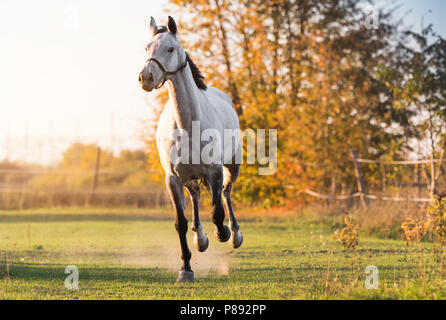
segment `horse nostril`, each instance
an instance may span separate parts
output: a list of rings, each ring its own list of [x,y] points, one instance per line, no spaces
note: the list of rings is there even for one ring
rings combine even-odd
[[[138,81],[141,82],[142,82],[142,73],[140,73],[139,76]]]

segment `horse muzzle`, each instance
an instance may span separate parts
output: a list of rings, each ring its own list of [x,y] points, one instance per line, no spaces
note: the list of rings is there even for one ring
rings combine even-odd
[[[151,92],[154,88],[155,87],[151,85],[144,82],[141,82],[141,86],[143,90],[147,92]]]
[[[147,80],[143,77],[142,72],[139,74],[138,81],[144,91],[151,92],[154,88],[155,87],[153,81],[153,77],[150,73],[150,79]]]

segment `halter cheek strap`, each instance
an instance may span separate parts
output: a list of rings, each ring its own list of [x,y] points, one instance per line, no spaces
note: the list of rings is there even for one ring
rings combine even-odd
[[[154,89],[158,89],[162,87],[167,80],[167,76],[174,75],[175,75],[182,70],[187,66],[187,58],[184,62],[176,71],[166,71],[166,70],[160,61],[155,58],[150,58],[146,61],[148,62],[152,61],[156,63],[159,67],[163,73],[163,80],[161,84]]]

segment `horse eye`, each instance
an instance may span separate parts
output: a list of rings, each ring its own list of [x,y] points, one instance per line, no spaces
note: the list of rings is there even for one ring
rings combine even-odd
[[[168,50],[169,54],[170,53],[174,51],[174,47],[170,47]]]

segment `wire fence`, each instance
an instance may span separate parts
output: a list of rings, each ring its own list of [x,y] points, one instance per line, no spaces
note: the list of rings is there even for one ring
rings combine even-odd
[[[364,197],[371,200],[389,201],[398,202],[434,202],[433,198],[403,197],[398,197],[378,195],[361,193],[362,192],[357,192],[350,195],[335,195],[333,200],[349,200],[357,198]],[[332,196],[319,193],[306,188],[303,192],[313,197],[321,199],[330,200],[332,199]]]
[[[67,206],[72,207],[87,206],[110,207],[162,207],[170,203],[170,199],[164,188],[158,187],[133,188],[129,189],[113,186],[102,185],[97,183],[90,188],[65,188],[43,187],[39,188],[25,184],[18,184],[4,183],[0,184],[0,209],[16,209],[21,210],[29,208],[46,207],[62,207]],[[67,175],[68,178],[78,176],[89,177],[89,181],[94,181],[95,172],[87,171],[83,172],[79,171],[73,172],[59,171],[55,170],[50,172],[55,176],[62,174]],[[104,176],[122,175],[123,171],[109,171],[105,172],[99,172],[98,174]],[[10,172],[27,174],[27,171],[9,170],[3,170],[3,172]],[[45,170],[34,170],[33,173],[37,178],[39,173],[49,173]]]
[[[369,205],[368,200],[400,202],[430,203],[434,201],[434,195],[446,196],[445,190],[439,190],[437,183],[442,171],[442,165],[446,159],[431,159],[409,160],[378,160],[358,158],[354,151],[350,149],[351,159],[346,159],[343,163],[347,161],[353,163],[357,185],[357,191],[350,194],[339,195],[335,194],[335,186],[332,186],[332,194],[325,194],[308,188],[299,190],[298,193],[303,193],[315,198],[326,200],[332,203],[336,201],[346,201],[359,198],[363,207],[367,209]],[[418,173],[413,185],[417,187],[418,196],[410,195],[405,189],[407,196],[405,197],[383,194],[382,192],[378,194],[368,193],[366,189],[366,185],[361,171],[360,164],[378,164],[384,172],[384,166],[401,166],[416,165]],[[333,165],[333,163],[320,163],[300,161],[296,159],[295,162],[303,166],[321,167],[325,167]],[[421,165],[430,165],[428,169],[424,167],[427,183],[423,184],[420,180]],[[422,192],[421,188],[424,184],[427,196],[419,196]],[[385,173],[383,173],[383,185],[381,189],[385,190]],[[287,188],[295,189],[294,185]],[[436,168],[435,164],[439,165]]]
[[[30,207],[67,205],[71,206],[86,205],[117,206],[121,205],[140,206],[164,206],[171,202],[164,188],[150,186],[139,188],[119,188],[102,185],[100,181],[114,176],[131,175],[139,169],[115,169],[101,168],[99,160],[100,150],[105,147],[109,151],[111,147],[116,151],[125,149],[125,139],[112,138],[104,139],[103,147],[95,142],[99,139],[81,139],[84,144],[92,143],[99,146],[95,169],[86,170],[74,169],[69,170],[59,169],[54,165],[60,160],[64,151],[72,144],[79,140],[67,139],[36,138],[30,139],[25,137],[18,139],[3,137],[0,141],[0,158],[15,161],[19,159],[25,162],[39,162],[32,159],[39,160],[42,165],[23,168],[0,168],[0,209],[21,209]],[[285,187],[297,190],[296,195],[304,194],[314,198],[330,202],[359,199],[363,207],[367,208],[369,201],[411,202],[426,203],[432,202],[441,168],[446,159],[409,159],[405,160],[371,159],[360,158],[351,149],[351,157],[338,162],[309,162],[294,158],[285,160],[301,166],[318,167],[328,167],[342,163],[351,163],[356,179],[356,186],[352,192],[337,194],[334,186],[329,193],[311,188],[299,189],[293,185]],[[379,192],[368,190],[361,169],[361,164],[365,165],[392,166],[416,166],[418,174],[413,184],[418,190],[416,194],[410,195],[407,191],[404,195],[384,194],[384,186]],[[68,179],[76,177],[82,177],[91,181],[91,185],[82,189],[45,187],[41,188],[36,188],[24,183],[29,177],[49,176],[56,178],[64,177]],[[421,167],[423,167],[427,183],[421,183],[420,178]],[[16,177],[17,183],[6,177]],[[385,184],[385,173],[383,173],[383,184]],[[148,169],[146,175],[152,174]]]
[[[97,190],[93,192],[85,190],[42,190],[12,189],[0,189],[0,209],[7,210],[20,210],[32,208],[63,207],[124,207],[147,208],[156,208],[163,207],[170,203],[167,193],[162,189],[157,188],[136,190]]]
[[[138,187],[132,186],[131,188],[104,182],[130,176],[142,169],[138,168],[127,169],[121,168],[102,168],[99,160],[101,150],[111,151],[118,155],[120,151],[129,149],[134,151],[142,148],[142,143],[127,143],[138,139],[132,138],[115,137],[95,138],[76,138],[28,137],[14,137],[2,136],[0,140],[0,164],[4,163],[0,168],[0,209],[22,209],[40,207],[69,206],[104,206],[108,207],[121,206],[144,207],[159,207],[167,205],[170,201],[165,190],[154,183],[137,183]],[[96,163],[91,164],[92,169],[85,170],[79,169],[60,169],[59,163],[63,158],[64,152],[75,143],[88,144],[97,146]],[[80,182],[78,186],[59,186],[52,182],[60,180],[71,182],[75,180]],[[37,184],[31,183],[43,176],[46,180]],[[145,170],[144,174],[148,176],[151,174],[150,170]],[[50,182],[45,186],[45,181]]]

